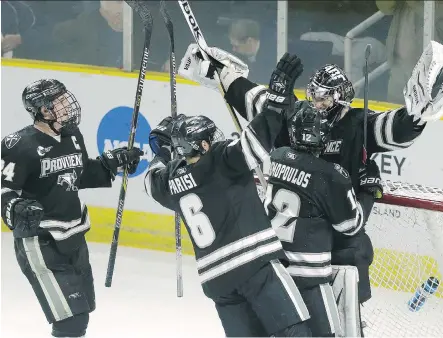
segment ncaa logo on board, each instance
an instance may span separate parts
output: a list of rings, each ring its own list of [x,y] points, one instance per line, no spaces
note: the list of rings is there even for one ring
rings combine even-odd
[[[115,108],[114,108],[104,115],[99,125],[97,133],[97,144],[99,155],[105,151],[106,151],[127,146],[131,127],[133,108],[125,106],[120,106]],[[138,123],[135,138],[134,146],[139,148],[145,153],[142,157],[135,173],[128,176],[131,178],[139,175],[146,171],[153,156],[152,152],[149,146],[149,135],[151,131],[150,124],[140,111],[138,118]],[[118,173],[118,176],[122,176],[122,173]]]

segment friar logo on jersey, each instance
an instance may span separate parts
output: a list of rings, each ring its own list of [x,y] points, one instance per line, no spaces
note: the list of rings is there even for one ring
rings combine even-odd
[[[341,149],[342,141],[343,140],[332,140],[327,143],[324,153],[327,154],[339,154]]]
[[[17,144],[21,137],[21,136],[16,133],[9,135],[5,137],[4,142],[5,142],[5,146],[9,149],[10,149]]]
[[[83,166],[82,159],[82,153],[74,153],[76,154],[71,154],[63,156],[56,158],[47,158],[41,159],[41,170],[40,177],[46,177],[50,174],[52,174],[63,170],[70,169]]]
[[[72,172],[65,173],[58,176],[57,183],[57,184],[63,186],[61,187],[66,186],[66,191],[77,191],[78,189],[79,188],[75,186],[75,183],[77,179],[77,175],[74,169]]]

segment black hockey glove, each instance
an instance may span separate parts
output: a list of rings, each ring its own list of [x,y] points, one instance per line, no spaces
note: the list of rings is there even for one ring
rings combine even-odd
[[[380,175],[380,171],[377,164],[374,160],[368,160],[365,167],[360,172],[360,185],[361,189],[373,195],[375,199],[380,199],[383,195],[383,188]]]
[[[19,198],[13,198],[6,206],[4,217],[4,220],[9,229],[13,231],[14,238],[26,238],[36,236],[39,225],[44,213],[43,207],[38,201]]]
[[[131,174],[135,173],[141,156],[145,153],[139,149],[135,147],[128,151],[127,146],[122,148],[119,148],[109,151],[104,152],[101,156],[98,157],[104,167],[110,171],[113,179],[119,170],[126,166],[128,167],[128,173]]]
[[[293,94],[295,82],[303,72],[303,66],[300,59],[295,55],[290,55],[289,53],[285,53],[280,60],[272,74],[269,85],[269,89],[267,93],[268,105],[280,109],[284,109],[291,105],[295,102],[294,93]]]
[[[175,120],[170,116],[165,118],[150,132],[149,139],[149,144],[151,149],[154,154],[158,154],[161,147],[165,146],[171,149],[171,145],[172,143],[171,139],[172,127],[174,123],[177,119],[183,118],[186,115],[180,114]]]

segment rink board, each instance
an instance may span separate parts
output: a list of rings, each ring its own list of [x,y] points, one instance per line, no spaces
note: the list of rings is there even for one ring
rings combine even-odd
[[[156,250],[166,252],[175,252],[175,233],[174,216],[137,212],[126,210],[123,215],[123,222],[120,230],[119,245],[124,246],[142,249]],[[407,266],[412,259],[416,262],[421,260],[421,265],[426,266],[433,276],[442,277],[432,266],[435,260],[427,256],[419,256],[393,250],[381,249],[375,248],[374,267],[377,260],[381,262],[395,262],[395,264],[385,265],[384,273],[381,279],[378,275],[378,283],[372,282],[372,286],[378,286],[397,291],[414,292],[417,285],[405,283],[400,283],[395,286],[389,284],[390,276],[395,275],[398,281],[407,281],[410,277],[410,273],[403,267]],[[86,235],[88,241],[100,243],[111,243],[115,221],[115,209],[105,208],[89,207],[90,217],[92,226],[90,231]],[[182,222],[182,252],[186,255],[194,255],[192,244],[186,229]],[[2,221],[2,231],[9,231]],[[439,292],[434,296],[443,298],[443,292]]]
[[[2,75],[8,79],[8,86],[2,86],[2,137],[29,124],[29,117],[21,107],[21,90],[30,82],[40,78],[56,78],[64,82],[77,97],[81,103],[83,112],[81,128],[90,157],[95,158],[100,152],[98,145],[98,132],[107,114],[117,107],[124,106],[129,108],[133,106],[138,73],[130,73],[115,69],[24,60],[2,59]],[[122,246],[171,252],[175,252],[174,217],[168,211],[152,202],[146,195],[143,188],[144,170],[140,164],[141,171],[137,176],[130,178],[119,242]],[[429,131],[418,140],[411,149],[380,155],[376,160],[381,169],[382,178],[431,185],[435,182],[442,182],[443,158],[427,156],[429,149],[435,148],[435,139],[440,138],[443,133],[443,123],[439,122],[427,127]],[[179,111],[190,115],[197,114],[204,114],[211,117],[228,138],[235,131],[235,127],[218,92],[199,86],[196,83],[177,77],[177,98]],[[87,235],[88,241],[102,243],[111,243],[116,214],[116,206],[122,180],[118,176],[111,189],[93,189],[81,192],[90,212],[92,226]],[[140,115],[145,117],[150,126],[154,126],[166,115],[170,113],[170,102],[169,75],[162,73],[147,73]],[[408,278],[403,268],[408,262],[408,256],[393,250],[384,250],[376,249],[376,259],[388,262],[390,255],[403,257],[388,268],[389,272],[403,278]],[[399,107],[390,103],[370,101],[368,106],[375,111],[383,111]],[[183,254],[193,255],[192,245],[184,226],[182,227],[183,238],[182,243]],[[111,144],[121,146],[127,135],[107,130]],[[355,99],[353,107],[363,107],[363,100]],[[300,99],[304,99],[304,91],[296,90],[296,94]],[[136,138],[144,132],[143,127],[139,125]],[[431,261],[424,255],[421,260],[425,265]],[[97,96],[97,88],[106,95],[102,98]],[[203,107],[195,106],[197,95]],[[414,292],[415,286],[410,288],[397,290]],[[146,145],[142,139],[141,148],[146,151]],[[153,158],[148,154],[145,163]],[[9,231],[6,227],[2,224],[2,231]],[[241,124],[245,126],[245,121],[241,119]],[[382,279],[381,286],[386,286]]]

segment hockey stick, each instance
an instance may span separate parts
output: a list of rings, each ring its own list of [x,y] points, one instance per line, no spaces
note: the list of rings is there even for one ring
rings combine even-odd
[[[364,74],[365,78],[364,87],[364,140],[363,159],[363,163],[366,164],[367,158],[367,131],[368,109],[368,100],[369,86],[368,79],[369,75],[368,62],[371,51],[371,44],[367,44],[366,46],[365,53],[365,65]]]
[[[174,39],[173,24],[166,7],[166,3],[162,0],[160,3],[160,11],[169,35],[170,43],[170,73],[171,107],[171,116],[176,119],[177,116],[176,82],[176,69],[175,50]],[[176,251],[176,265],[177,287],[177,297],[183,297],[182,258],[181,229],[180,216],[176,211],[175,216],[175,229]],[[178,157],[177,154],[174,150],[174,158]]]
[[[140,67],[136,93],[128,144],[128,149],[132,149],[134,142],[138,120],[140,106],[141,102],[149,52],[150,43],[153,23],[152,17],[150,12],[146,5],[143,1],[125,1],[140,17],[144,26],[145,36],[143,56]],[[123,174],[122,181],[116,216],[116,220],[114,230],[109,258],[105,284],[106,288],[111,286],[115,263],[120,229],[122,221],[125,200],[128,180],[128,171],[125,166]]]
[[[181,9],[191,31],[200,49],[202,55],[205,60],[210,61],[208,54],[207,55],[208,46],[204,38],[201,30],[196,20],[189,3],[187,0],[178,0]],[[229,112],[238,132],[241,133],[242,129],[241,125],[235,112],[233,107],[229,103],[224,100]],[[266,190],[267,182],[264,176],[260,167],[256,167],[255,171],[262,187]],[[221,83],[220,78],[219,70],[217,69],[214,75],[219,84],[219,90],[224,99],[226,94],[225,90]]]

